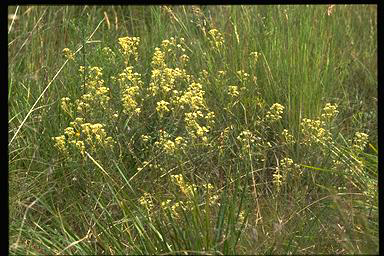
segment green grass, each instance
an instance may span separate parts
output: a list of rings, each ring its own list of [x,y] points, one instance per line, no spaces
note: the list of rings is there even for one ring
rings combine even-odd
[[[377,8],[372,5],[336,5],[331,15],[327,15],[328,5],[290,6],[254,6],[18,6],[9,6],[8,13],[17,15],[8,34],[9,218],[10,254],[241,254],[378,253],[378,203],[377,182],[378,172],[377,109]],[[140,37],[137,49],[129,48],[125,54],[119,37]],[[64,57],[64,47],[75,53],[73,60]],[[51,138],[64,135],[61,147]],[[74,124],[75,118],[82,117],[87,125]],[[104,47],[109,47],[115,57],[107,57]],[[61,103],[66,96],[70,99],[67,110]],[[91,105],[85,112],[77,107],[86,103]],[[129,66],[133,67],[131,75],[122,72]],[[153,57],[157,46],[160,51],[156,62]],[[78,72],[81,66],[88,67],[85,73]],[[92,71],[91,67],[100,67],[102,72]],[[170,40],[170,46],[166,47],[163,40]],[[158,58],[164,53],[164,62]]]

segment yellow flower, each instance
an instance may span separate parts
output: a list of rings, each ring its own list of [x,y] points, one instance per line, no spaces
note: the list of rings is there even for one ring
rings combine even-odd
[[[270,108],[266,115],[266,119],[272,122],[275,121],[276,121],[282,118],[281,114],[283,113],[284,107],[284,106],[278,103],[274,103]]]
[[[66,144],[66,140],[65,135],[61,135],[61,136],[51,138],[55,141],[55,142],[54,146],[60,151],[66,155],[68,154],[68,150]]]
[[[228,94],[232,97],[238,97],[239,95],[238,87],[236,86],[228,86]]]
[[[337,109],[337,104],[333,105],[330,103],[326,103],[325,107],[323,109],[323,114],[320,116],[327,120],[329,120],[335,117],[339,112]]]
[[[132,54],[137,62],[138,59],[138,46],[140,42],[140,38],[138,37],[123,37],[118,39],[118,43],[119,43],[122,49],[121,51],[127,58],[128,59]],[[126,61],[126,65],[128,62],[129,61]]]
[[[70,102],[70,98],[66,97],[63,97],[61,100],[61,109],[71,117],[73,118],[72,107],[74,105]]]
[[[141,135],[141,138],[143,142],[148,142],[151,138],[151,136],[147,135],[143,135],[145,134]]]
[[[154,55],[153,53],[152,63],[151,63],[153,68],[157,68],[161,69],[165,67],[165,53],[160,50],[160,48],[156,47],[155,50]]]
[[[251,59],[252,58],[254,63],[255,63],[259,60],[258,59],[261,54],[262,53],[255,52],[251,52],[250,55]]]
[[[178,145],[182,144],[183,140],[183,138],[179,136],[175,138],[175,144]]]
[[[102,50],[102,53],[107,57],[109,61],[113,61],[116,55],[115,54],[112,50],[112,49],[108,47],[104,47]]]
[[[83,157],[85,156],[85,145],[83,141],[77,141],[76,144],[75,144],[78,149]]]
[[[160,117],[162,117],[165,112],[169,112],[170,111],[168,107],[169,103],[163,100],[162,100],[158,102],[157,101],[157,105],[156,109],[158,113],[159,111]]]
[[[300,125],[301,127],[301,131],[303,134],[303,143],[309,146],[314,142],[317,143],[321,143],[323,144],[332,140],[332,138],[330,132],[324,128],[325,124],[325,122],[320,120],[313,120],[305,118],[303,118]]]
[[[143,192],[145,193],[139,198],[139,203],[146,208],[148,212],[151,212],[154,207],[154,206],[151,194],[147,192]]]
[[[236,72],[238,75],[241,81],[245,81],[248,80],[249,76],[250,75],[243,70],[240,70]]]
[[[276,167],[276,169],[273,175],[273,182],[277,187],[279,191],[280,185],[281,187],[283,177],[280,173],[280,171],[278,167]]]
[[[281,133],[287,143],[293,143],[294,141],[293,135],[289,134],[289,133],[287,129],[283,129],[282,133]]]
[[[165,211],[169,206],[171,201],[172,200],[168,199],[165,201],[161,202],[161,206]]]
[[[368,142],[368,134],[360,132],[356,132],[354,137],[353,144],[353,148],[357,149],[359,151],[363,151],[366,146]]]
[[[74,56],[75,56],[73,52],[68,48],[64,48],[62,51],[65,57],[69,60],[74,60]]]
[[[174,151],[176,147],[175,148],[175,143],[173,141],[169,140],[168,140],[164,142],[163,146],[165,150],[168,154],[172,154]]]
[[[213,45],[217,50],[220,50],[221,46],[225,45],[224,44],[224,39],[221,33],[216,29],[212,29],[208,31],[208,33],[211,37],[209,39]]]
[[[180,61],[183,63],[187,63],[189,61],[189,57],[185,54],[184,54],[180,56]]]
[[[64,134],[66,134],[70,139],[75,135],[75,131],[74,128],[70,127],[66,127],[68,128],[65,128]]]

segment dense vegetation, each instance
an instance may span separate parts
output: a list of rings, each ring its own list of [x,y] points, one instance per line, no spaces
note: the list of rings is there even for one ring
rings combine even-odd
[[[254,6],[9,6],[8,11],[8,85],[10,254],[239,254],[378,253],[377,126],[377,8],[369,5]]]

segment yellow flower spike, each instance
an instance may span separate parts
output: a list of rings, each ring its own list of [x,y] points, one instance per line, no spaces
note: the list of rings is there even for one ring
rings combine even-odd
[[[161,69],[165,67],[165,53],[160,50],[160,48],[156,47],[153,56],[151,64],[152,64],[153,68],[157,68]]]
[[[278,188],[280,187],[282,183],[282,179],[283,177],[280,173],[280,171],[278,167],[276,167],[276,169],[273,175],[273,181]]]

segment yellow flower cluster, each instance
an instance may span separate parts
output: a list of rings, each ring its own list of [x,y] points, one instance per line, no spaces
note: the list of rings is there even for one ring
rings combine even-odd
[[[273,122],[281,119],[282,118],[281,114],[282,115],[284,108],[284,106],[278,103],[274,103],[270,108],[266,115],[266,119],[271,122]]]
[[[107,108],[107,106],[110,100],[109,93],[109,88],[104,86],[104,81],[102,78],[102,68],[98,67],[89,67],[85,68],[84,66],[80,66],[79,72],[83,75],[86,71],[86,76],[85,89],[83,84],[81,84],[82,89],[85,90],[86,93],[81,96],[80,98],[75,101],[76,105],[76,109],[78,113],[82,114],[84,117],[88,112],[91,116],[93,114],[88,110],[92,109],[96,109],[101,106],[105,111]]]
[[[197,186],[194,184],[189,184],[184,181],[184,177],[180,174],[176,175],[171,175],[171,181],[177,185],[180,189],[181,191],[187,198],[192,199],[194,196],[197,190]]]
[[[161,46],[163,49],[164,50],[170,52],[175,50],[176,49],[174,48],[179,49],[183,52],[185,52],[185,50],[182,46],[181,44],[184,44],[185,40],[182,36],[179,40],[179,43],[177,43],[177,38],[172,37],[168,40],[163,40]]]
[[[368,134],[360,132],[356,132],[353,141],[353,148],[357,150],[358,151],[363,151],[365,148],[368,142]]]
[[[243,148],[248,149],[251,147],[249,146],[255,142],[255,137],[252,133],[252,132],[248,130],[243,130],[237,137],[237,138],[241,143],[243,147]]]
[[[73,103],[69,102],[71,101],[69,97],[63,97],[61,100],[61,105],[60,105],[62,110],[66,113],[67,113],[72,119],[74,114],[73,111]]]
[[[97,110],[110,111],[111,109],[107,107],[110,101],[109,92],[109,88],[104,86],[104,81],[102,78],[102,69],[99,67],[88,67],[80,66],[79,71],[81,74],[86,75],[85,84],[80,84],[85,93],[75,100],[75,103],[71,103],[70,97],[63,97],[61,100],[61,107],[63,111],[70,115],[70,117],[76,119],[70,125],[64,129],[64,134],[53,138],[55,147],[67,157],[73,149],[79,152],[84,158],[86,148],[89,148],[90,152],[96,152],[98,147],[107,148],[112,148],[115,142],[112,137],[107,136],[103,124],[97,123],[88,123],[84,121],[85,117],[89,120],[96,119],[98,114]],[[75,118],[78,115],[83,116]]]
[[[168,107],[168,106],[170,103],[163,100],[162,100],[158,102],[157,101],[157,105],[156,109],[160,116],[162,118],[164,114],[165,113],[170,111]]]
[[[216,194],[212,194],[214,187],[211,183],[206,183],[208,184],[203,184],[202,186],[205,192],[208,193],[209,197],[209,202],[208,202],[210,206],[212,206],[216,204],[220,205],[219,204],[218,202],[217,204],[217,202],[219,198],[220,197]]]
[[[190,136],[194,139],[200,138],[204,143],[208,142],[207,134],[212,127],[214,123],[215,114],[207,108],[204,98],[204,91],[200,83],[192,82],[184,93],[182,91],[174,90],[172,91],[171,104],[181,109],[190,109],[190,112],[185,112],[184,115],[185,126]],[[163,108],[161,104],[158,108]]]
[[[178,150],[182,149],[186,146],[186,142],[184,138],[180,136],[178,136],[173,140],[172,140],[170,135],[165,131],[164,130],[160,130],[160,136],[159,140],[155,142],[155,145],[161,147],[167,154],[172,155],[174,154],[176,150]]]
[[[87,90],[91,90],[100,87],[104,85],[104,81],[102,78],[103,73],[102,72],[102,68],[96,66],[90,67],[79,66],[79,71],[83,78],[85,72],[86,76],[85,81],[86,79],[85,88]],[[85,85],[81,84],[81,88],[84,89],[83,86]]]
[[[210,35],[209,39],[214,48],[216,48],[218,50],[222,49],[221,48],[224,44],[224,38],[222,34],[216,29],[212,29],[208,31],[209,36]]]
[[[285,169],[288,169],[292,167],[293,165],[293,160],[289,158],[284,158],[280,160],[280,166]]]
[[[247,73],[243,70],[239,70],[236,72],[238,76],[240,81],[244,82],[248,80],[249,78],[249,74]]]
[[[193,139],[197,139],[200,138],[204,143],[208,143],[208,139],[207,135],[210,130],[212,127],[210,126],[214,124],[214,116],[215,118],[214,112],[209,112],[205,115],[203,115],[202,111],[198,110],[197,111],[185,113],[185,119],[184,117],[185,125],[185,126],[189,134]],[[206,125],[202,125],[199,123],[199,119],[206,120],[204,121],[208,124]]]
[[[256,64],[258,60],[259,56],[260,58],[261,53],[257,52],[252,52],[250,53],[250,57],[251,57],[254,64]]]
[[[295,142],[294,139],[293,135],[289,134],[289,133],[287,129],[283,129],[282,133],[281,133],[283,137],[286,142],[286,143],[290,144]]]
[[[242,210],[241,210],[238,217],[239,219],[238,220],[239,224],[243,223],[245,218],[245,212]]]
[[[281,169],[283,169],[286,173],[293,170],[298,170],[300,169],[300,165],[294,163],[292,159],[287,157],[280,160],[280,165]]]
[[[247,129],[243,131],[237,136],[237,140],[239,140],[241,144],[241,150],[238,156],[242,159],[247,155],[250,153],[251,148],[255,149],[256,148],[258,152],[263,151],[261,150],[266,150],[272,147],[271,143],[262,139],[261,137],[257,136]],[[263,160],[261,159],[261,161],[265,161]]]
[[[189,57],[184,53],[185,49],[179,44],[177,42],[172,36],[170,40],[163,40],[160,48],[156,46],[152,59],[152,67],[151,78],[148,90],[150,96],[155,96],[159,94],[163,97],[167,97],[169,92],[173,90],[178,82],[180,85],[180,81],[184,80],[188,82],[191,80],[191,76],[187,74],[186,70],[178,68],[171,68],[167,66],[167,61],[168,57],[173,57],[175,62],[177,59],[177,53],[179,52],[183,53],[179,58],[183,65],[189,60]],[[179,41],[184,42],[183,37]]]
[[[83,157],[85,156],[85,152],[86,146],[90,148],[91,152],[96,152],[99,145],[105,148],[112,148],[115,142],[112,137],[108,137],[103,125],[99,123],[94,124],[88,123],[84,123],[84,118],[76,118],[74,122],[70,122],[70,126],[64,129],[64,135],[52,138],[55,142],[55,147],[68,157],[70,145],[74,145],[76,149],[80,152]]]
[[[173,204],[171,199],[167,199],[161,202],[161,207],[165,210],[169,208],[171,209],[173,217],[179,217],[179,210],[181,207],[184,211],[189,210],[193,210],[195,205],[194,200],[195,196],[197,195],[197,191],[198,187],[194,184],[188,184],[184,179],[183,174],[179,174],[175,175],[170,176],[172,182],[180,189],[181,193],[185,196],[186,200],[184,201],[179,201]],[[201,185],[205,192],[209,195],[207,203],[211,206],[217,204],[218,199],[218,195],[213,194],[213,190],[214,188],[212,184],[208,182],[208,184]]]
[[[64,48],[62,51],[66,59],[67,58],[69,60],[74,60],[75,54],[68,48]]]
[[[146,209],[148,213],[151,213],[154,208],[154,205],[151,194],[147,192],[143,192],[145,193],[139,198],[139,203]]]
[[[320,120],[313,120],[305,118],[303,118],[300,125],[301,127],[301,132],[304,134],[303,141],[304,144],[309,146],[313,143],[319,143],[323,144],[327,142],[331,142],[332,138],[330,133],[325,127],[325,122]]]
[[[202,84],[194,82],[190,84],[188,88],[182,96],[178,98],[178,104],[183,105],[182,108],[184,108],[184,105],[188,105],[194,110],[204,109],[205,107],[204,95],[205,93],[203,89],[202,90]]]
[[[226,77],[227,72],[223,70],[219,70],[217,73],[217,79],[216,77],[217,81],[224,81],[225,75]]]
[[[119,83],[120,89],[122,92],[122,98],[121,98],[123,106],[123,112],[127,114],[136,113],[134,114],[139,114],[142,110],[138,107],[138,103],[136,99],[140,92],[140,88],[144,87],[141,78],[141,74],[137,73],[138,72],[133,72],[133,67],[129,66],[124,69],[118,76],[117,80]]]
[[[185,52],[185,48],[181,45],[184,45],[185,44],[185,40],[182,36],[179,40],[179,44],[177,41],[177,38],[172,37],[168,40],[163,40],[161,46],[162,50],[166,53],[171,53],[175,58],[176,53],[180,53],[188,57],[189,58],[187,55],[183,54]],[[175,60],[177,59],[172,59]]]
[[[188,55],[184,54],[182,55],[181,55],[179,59],[181,60],[179,61],[183,64],[181,65],[184,65],[188,63],[190,58],[189,57]]]
[[[228,86],[228,93],[231,97],[235,97],[234,98],[239,96],[240,94],[238,88],[238,86]]]
[[[115,59],[116,55],[110,47],[105,47],[102,49],[102,53],[109,62],[113,62]]]
[[[263,98],[261,96],[257,95],[256,97],[255,95],[255,105],[261,109],[264,109],[267,104]]]
[[[184,69],[174,68],[176,69],[165,67],[165,65],[163,69],[154,69],[152,70],[151,79],[148,90],[150,92],[151,96],[155,96],[160,93],[164,96],[169,92],[175,87],[177,81],[184,80],[189,81],[190,79],[190,75],[188,75]]]
[[[281,172],[279,167],[276,167],[276,168],[273,174],[273,183],[274,183],[276,187],[278,192],[280,191],[283,180],[283,175],[282,177]]]
[[[172,210],[173,217],[179,217],[179,214],[178,209],[181,208],[185,211],[186,210],[188,209],[188,206],[185,205],[183,201],[179,201],[177,202],[171,206],[171,210]]]
[[[161,70],[162,69],[166,66],[165,61],[165,54],[160,48],[156,47],[153,55],[151,65],[152,63],[152,67],[154,70],[159,69]]]
[[[138,60],[138,46],[140,42],[140,38],[138,37],[124,37],[118,39],[118,42],[121,47],[121,53],[126,57],[126,61],[125,62],[127,66],[129,61],[130,56],[133,56],[136,61]]]
[[[98,123],[94,124],[88,123],[79,123],[78,117],[75,121],[70,123],[72,127],[73,126],[79,130],[84,136],[85,141],[90,147],[92,151],[96,151],[99,145],[103,146],[104,147],[112,147],[115,142],[112,137],[108,137],[103,124]]]
[[[150,137],[152,136],[143,134],[142,133],[141,138],[143,142],[147,142],[152,138]]]
[[[69,154],[68,149],[68,147],[66,141],[65,135],[60,135],[62,136],[52,137],[52,141],[53,139],[55,143],[54,146],[61,152],[66,156]]]
[[[330,103],[326,103],[325,107],[323,109],[323,114],[321,114],[321,117],[328,121],[333,119],[339,112],[337,109],[337,104],[333,105]]]
[[[152,68],[151,80],[149,88],[150,93],[154,96],[160,91],[166,93],[173,89],[178,78],[179,79],[185,79],[188,81],[190,80],[190,76],[186,74],[186,70],[178,68],[171,68],[167,66],[167,59],[172,58],[172,62],[177,62],[177,58],[184,66],[189,60],[189,56],[185,54],[185,50],[177,41],[174,37],[171,37],[170,40],[163,40],[160,48],[156,47],[153,55],[151,64]],[[184,38],[180,38],[180,43],[184,43]],[[177,57],[179,52],[182,56]]]

